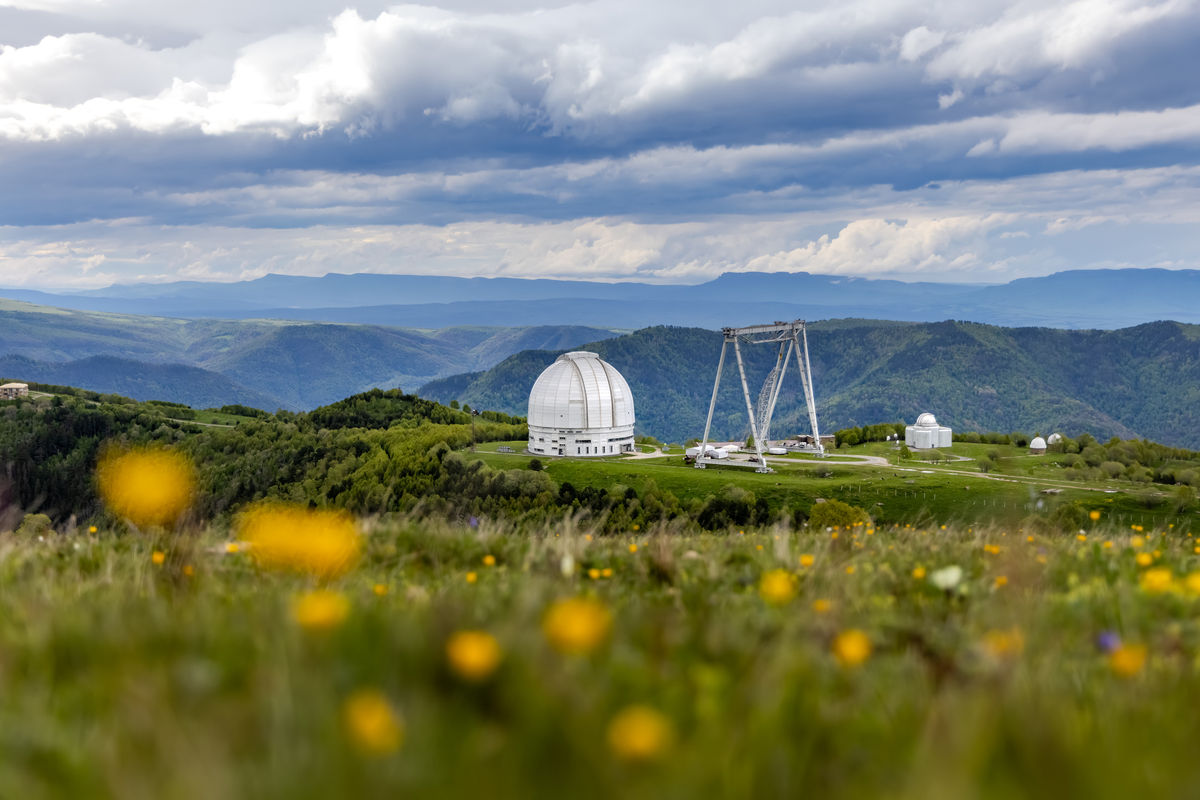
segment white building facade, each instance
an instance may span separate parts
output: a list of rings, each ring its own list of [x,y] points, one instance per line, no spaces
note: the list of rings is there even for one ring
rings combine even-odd
[[[927,412],[918,416],[915,424],[906,426],[905,433],[905,445],[913,449],[931,449],[952,446],[952,428],[939,425],[934,415]]]
[[[12,382],[0,385],[0,399],[14,399],[28,396],[29,392],[27,383]]]
[[[634,451],[634,401],[629,385],[617,370],[593,352],[573,351],[562,355],[541,373],[531,390],[528,407],[529,453],[551,456],[586,457],[612,455]]]

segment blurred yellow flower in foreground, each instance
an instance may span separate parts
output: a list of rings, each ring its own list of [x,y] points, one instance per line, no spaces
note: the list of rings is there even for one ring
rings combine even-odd
[[[249,544],[251,557],[259,566],[308,573],[322,577],[333,577],[344,573],[353,565],[359,554],[361,542],[353,519],[347,513],[331,510],[312,510],[304,507],[268,502],[250,508],[239,520],[239,538]]]
[[[1114,673],[1123,678],[1130,678],[1135,676],[1143,670],[1147,656],[1147,649],[1145,645],[1138,644],[1128,645],[1123,644],[1116,647],[1109,655],[1109,666]]]
[[[799,557],[799,562],[800,566],[805,568],[813,566],[815,562],[815,557],[810,554],[804,554]]]
[[[161,551],[154,551],[151,556],[151,560],[154,565],[159,566],[165,563],[166,558],[166,554]]]
[[[343,706],[343,721],[350,738],[359,749],[368,754],[382,756],[395,752],[403,744],[404,732],[403,722],[386,697],[376,689],[358,690],[346,700]]]
[[[1148,566],[1153,563],[1153,557],[1150,553],[1146,553],[1138,553],[1135,558],[1136,562],[1139,566]]]
[[[1024,645],[1023,636],[1018,629],[1014,628],[1009,630],[991,630],[984,634],[982,644],[984,651],[993,658],[999,660],[1005,660],[1014,659],[1022,653]]]
[[[1147,570],[1140,575],[1139,583],[1143,591],[1153,594],[1158,594],[1166,592],[1172,589],[1174,580],[1170,569],[1162,567]]]
[[[110,510],[140,527],[171,525],[191,505],[196,481],[193,467],[188,459],[178,452],[162,449],[140,448],[124,452],[111,451],[102,457],[97,468],[97,480],[101,495]]]
[[[669,751],[674,739],[673,726],[667,717],[652,707],[641,705],[633,705],[625,708],[612,718],[607,729],[607,741],[610,749],[620,759],[633,762],[645,762],[657,759]]]
[[[829,599],[819,598],[814,600],[811,607],[815,613],[821,614],[829,612],[832,608],[832,603]]]
[[[1089,512],[1089,518],[1093,521],[1098,521],[1101,517],[1101,512],[1098,510],[1093,510]]]
[[[482,562],[485,566],[495,566],[496,562],[495,555],[488,554],[483,557]]]
[[[301,594],[293,599],[291,608],[293,619],[305,629],[317,631],[331,630],[343,623],[349,614],[350,606],[348,599],[339,593],[321,590]]]
[[[1192,572],[1185,578],[1185,585],[1188,592],[1194,595],[1200,595],[1200,572]]]
[[[926,570],[923,566],[917,565],[912,571],[912,577],[917,580],[923,580],[926,576]]]
[[[795,577],[787,571],[782,569],[776,569],[764,573],[760,581],[759,592],[764,601],[772,605],[780,606],[788,603],[796,596],[796,584]]]
[[[553,603],[547,611],[543,620],[543,632],[550,644],[558,651],[565,654],[587,654],[597,647],[608,637],[612,623],[612,615],[605,605],[594,599],[578,597],[560,600]]]
[[[1008,580],[1007,576],[1000,575],[995,577],[993,584],[995,588],[1003,588],[1008,584]]]
[[[470,630],[455,632],[446,643],[446,657],[451,668],[459,677],[472,682],[481,682],[493,674],[502,659],[502,653],[499,643],[492,635],[484,631]]]
[[[839,634],[834,640],[832,646],[833,655],[842,667],[855,667],[866,661],[871,656],[872,648],[870,640],[866,634],[860,630],[854,629],[849,629]]]

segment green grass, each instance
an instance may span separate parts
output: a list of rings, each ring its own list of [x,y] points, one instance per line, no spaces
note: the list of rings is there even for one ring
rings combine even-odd
[[[218,533],[155,540],[117,531],[22,540],[0,535],[0,796],[17,798],[644,797],[823,797],[970,798],[1191,796],[1200,785],[1193,710],[1200,701],[1200,602],[1183,578],[1200,568],[1192,538],[1153,531],[1144,547],[1102,521],[1086,538],[1027,536],[1012,528],[860,528],[829,534],[783,528],[736,535],[678,535],[667,529],[592,539],[569,521],[530,531],[484,521],[477,529],[429,521],[374,522],[359,566],[326,586],[350,601],[346,621],[323,634],[301,630],[288,611],[293,598],[315,586],[309,579],[258,572],[243,553],[225,554]],[[542,614],[554,599],[582,594],[612,610],[612,634],[591,654],[565,657],[550,647],[541,631]],[[357,752],[342,721],[342,704],[364,687],[381,691],[404,719],[405,741],[400,751],[377,758]],[[605,728],[629,704],[651,705],[669,720],[675,743],[648,764],[624,764],[608,747]],[[484,629],[496,638],[505,656],[497,672],[479,684],[467,683],[446,666],[445,643],[454,631]],[[1106,632],[1149,649],[1145,667],[1128,679],[1114,674],[1096,639]],[[836,634],[863,630],[873,647],[865,664],[844,669],[830,652]],[[772,568],[794,573],[796,596],[778,608],[759,597],[758,582]],[[1138,551],[1171,573],[1172,589],[1158,595],[1139,588]],[[963,568],[963,582],[953,591],[938,590],[927,575],[952,564]],[[150,562],[155,546],[168,552],[162,567]],[[612,569],[612,578],[589,578],[592,569]]]

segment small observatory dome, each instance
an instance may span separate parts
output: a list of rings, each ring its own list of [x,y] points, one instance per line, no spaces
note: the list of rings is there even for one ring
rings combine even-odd
[[[634,401],[628,384],[618,370],[591,352],[576,351],[563,354],[542,372],[531,389],[528,406],[529,452],[537,454],[572,456],[597,456],[617,454],[634,450]]]
[[[1058,433],[1052,433],[1047,439],[1047,444],[1050,445],[1058,444],[1062,442],[1063,438],[1062,434]]]
[[[1041,437],[1037,435],[1029,444],[1029,449],[1032,454],[1045,453],[1047,448],[1047,442]]]

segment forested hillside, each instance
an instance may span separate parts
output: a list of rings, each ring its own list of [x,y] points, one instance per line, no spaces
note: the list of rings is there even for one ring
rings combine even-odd
[[[871,321],[842,320],[810,325],[809,338],[820,424],[826,430],[900,419],[912,422],[921,411],[933,411],[943,423],[960,430],[1017,430],[1089,433],[1098,438],[1142,436],[1176,446],[1200,447],[1200,327],[1170,322],[1153,323],[1114,331],[1070,331],[1042,328],[1009,329],[965,322],[887,324]],[[701,435],[721,344],[721,334],[697,328],[654,327],[588,346],[623,372],[635,395],[639,432],[675,442]],[[453,399],[517,413],[525,409],[529,387],[557,352],[528,352],[514,355],[489,371],[434,381],[421,388],[422,395],[445,402]],[[714,422],[714,437],[743,439],[749,431],[735,367],[727,362]],[[788,375],[776,414],[775,436],[806,430],[795,369]],[[769,346],[743,347],[754,398],[776,354]]]

